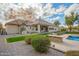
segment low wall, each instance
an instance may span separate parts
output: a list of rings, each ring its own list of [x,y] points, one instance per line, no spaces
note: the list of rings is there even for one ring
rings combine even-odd
[[[54,42],[61,43],[63,42],[63,38],[60,36],[52,36],[54,35],[50,36],[49,34],[49,39]]]

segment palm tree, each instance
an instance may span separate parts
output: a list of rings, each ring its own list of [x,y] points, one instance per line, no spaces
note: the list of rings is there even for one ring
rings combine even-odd
[[[68,27],[69,31],[71,32],[72,31],[72,27],[77,18],[77,17],[76,13],[75,15],[73,11],[71,14],[71,16],[67,17],[66,15],[65,18],[65,22]]]

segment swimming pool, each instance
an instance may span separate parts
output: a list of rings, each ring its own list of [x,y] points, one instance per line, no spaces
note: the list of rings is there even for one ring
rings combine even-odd
[[[70,40],[79,41],[79,36],[70,36],[66,39]]]
[[[79,36],[74,36],[76,35],[72,36],[68,36],[67,38],[63,39],[63,42],[66,44],[73,45],[71,46],[79,47]]]

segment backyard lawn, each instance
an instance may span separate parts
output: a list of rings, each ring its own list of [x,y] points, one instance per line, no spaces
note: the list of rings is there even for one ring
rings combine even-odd
[[[20,41],[30,39],[34,39],[45,38],[49,38],[46,36],[50,33],[45,33],[47,34],[33,34],[21,36],[14,37],[6,38],[7,42],[10,43]]]
[[[79,32],[66,32],[66,34],[79,34]]]
[[[56,33],[59,35],[66,34],[79,34],[79,32],[68,32],[64,31],[60,31]]]
[[[14,42],[21,41],[25,39],[25,36],[16,36],[18,37],[14,37],[6,38],[6,39],[8,43]]]

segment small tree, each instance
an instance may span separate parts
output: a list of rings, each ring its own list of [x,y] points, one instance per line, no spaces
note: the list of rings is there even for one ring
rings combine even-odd
[[[59,26],[60,24],[61,23],[57,20],[55,20],[54,23],[55,26]]]
[[[68,16],[70,17],[65,16],[65,22],[68,27],[68,28],[70,32],[72,31],[72,27],[77,18],[77,15],[73,14],[75,13],[73,12],[72,11],[71,16]]]
[[[77,27],[79,31],[79,15],[76,16],[76,21],[78,25]]]

